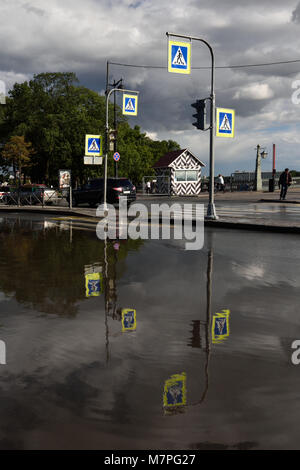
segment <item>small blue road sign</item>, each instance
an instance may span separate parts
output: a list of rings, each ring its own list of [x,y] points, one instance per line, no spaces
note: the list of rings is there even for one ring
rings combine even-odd
[[[136,95],[123,94],[123,104],[122,113],[126,115],[132,115],[136,116],[137,114],[138,96]]]
[[[216,135],[218,136],[225,137],[229,137],[233,138],[234,136],[235,118],[235,111],[232,109],[217,108],[216,111]]]
[[[171,72],[186,74],[190,74],[191,66],[191,47],[190,43],[184,42],[173,41],[169,41],[168,62],[168,71]]]
[[[113,156],[113,158],[116,162],[120,160],[120,154],[117,152],[115,152]]]
[[[87,134],[85,137],[85,155],[88,156],[101,156],[102,154],[102,139],[101,135],[93,135]]]

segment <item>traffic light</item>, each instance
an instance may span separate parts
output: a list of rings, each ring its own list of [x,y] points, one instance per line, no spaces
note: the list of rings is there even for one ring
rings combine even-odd
[[[114,149],[114,145],[117,138],[117,130],[113,129],[109,129],[109,150],[113,151]]]
[[[197,113],[192,116],[198,120],[192,124],[194,126],[198,129],[202,130],[206,130],[206,104],[205,99],[201,99],[203,100],[198,100],[194,103],[190,105],[195,108],[197,112]]]

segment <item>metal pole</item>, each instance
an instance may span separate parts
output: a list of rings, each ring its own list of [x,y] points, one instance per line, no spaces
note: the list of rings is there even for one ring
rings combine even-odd
[[[116,95],[114,92],[114,128],[115,132],[114,149],[114,154],[117,150],[117,128],[116,109]],[[115,176],[117,179],[118,175],[118,165],[117,161],[114,161],[114,170]],[[114,85],[113,83],[114,88],[116,87],[117,83],[114,79]]]
[[[214,203],[214,144],[215,122],[215,103],[214,80],[215,72],[214,55],[213,50],[209,43],[205,40],[201,38],[185,35],[176,34],[167,32],[166,34],[168,37],[171,36],[188,39],[191,41],[194,40],[199,41],[205,44],[209,49],[211,57],[211,91],[210,95],[211,105],[210,128],[210,172],[209,195],[209,201],[207,209],[207,214],[206,218],[215,220],[218,219]]]
[[[274,143],[273,146],[273,166],[272,171],[273,169],[273,175],[275,171],[275,165],[276,151],[276,147]]]
[[[109,121],[109,99],[111,94],[116,92],[129,93],[139,94],[139,91],[137,91],[115,88],[110,89],[106,94],[106,114],[105,135],[105,145],[104,166],[104,195],[103,200],[104,210],[108,209],[107,208],[107,169],[108,147],[108,143]]]
[[[72,209],[72,187],[70,184],[69,191],[69,209]]]

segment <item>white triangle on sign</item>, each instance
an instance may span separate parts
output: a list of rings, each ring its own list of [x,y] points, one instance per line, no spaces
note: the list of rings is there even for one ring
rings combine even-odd
[[[186,62],[183,55],[180,47],[179,46],[172,62],[172,65],[176,65],[187,66]]]
[[[126,107],[125,108],[126,111],[133,111],[135,110],[134,106],[132,102],[132,99],[130,98],[127,103]]]
[[[94,138],[90,145],[88,149],[90,151],[99,151],[99,148],[95,139]]]
[[[225,131],[226,130],[231,131],[230,121],[229,120],[227,116],[227,114],[225,114],[223,120],[221,124],[220,129],[221,130]]]

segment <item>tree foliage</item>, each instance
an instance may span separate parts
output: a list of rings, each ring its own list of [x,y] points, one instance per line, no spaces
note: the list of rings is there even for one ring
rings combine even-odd
[[[83,164],[85,134],[101,134],[104,138],[105,132],[105,97],[79,84],[76,75],[72,73],[43,73],[36,76],[31,80],[20,84],[16,83],[10,92],[5,105],[1,108],[0,123],[0,136],[1,142],[6,142],[13,136],[24,136],[27,142],[31,142],[36,152],[32,157],[32,166],[30,170],[31,181],[57,184],[58,169],[71,169],[73,181],[84,182],[87,178],[103,174],[103,168],[87,166]],[[121,155],[119,166],[119,174],[130,177],[135,183],[140,183],[144,174],[153,174],[152,165],[165,152],[179,148],[178,143],[171,141],[153,141],[140,131],[138,125],[132,129],[118,107],[117,112],[117,119],[119,124],[118,135],[118,150]],[[113,127],[113,105],[109,104],[109,111],[110,121],[108,126]],[[109,173],[113,176],[113,164],[112,153],[109,153]]]

